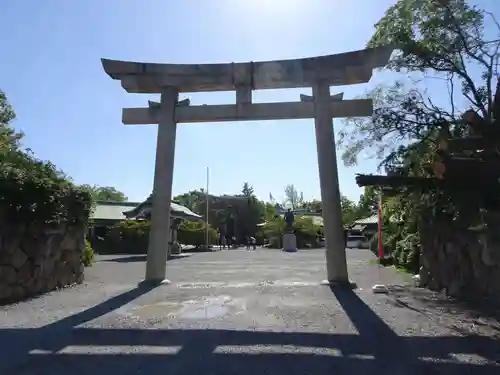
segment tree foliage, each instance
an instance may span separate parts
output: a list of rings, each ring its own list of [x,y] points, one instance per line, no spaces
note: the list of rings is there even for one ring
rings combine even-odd
[[[393,83],[379,85],[365,94],[374,98],[375,111],[372,118],[346,120],[339,136],[339,142],[344,148],[343,159],[346,164],[355,164],[360,153],[367,150],[385,164],[403,164],[402,159],[424,143],[434,140],[440,131],[450,132],[454,136],[459,136],[465,132],[461,115],[465,109],[473,108],[486,119],[492,119],[491,104],[496,80],[498,76],[498,63],[500,40],[489,38],[485,25],[492,26],[496,31],[494,37],[498,38],[499,25],[491,14],[462,0],[398,0],[375,25],[376,30],[367,46],[372,47],[391,44],[398,47],[387,68],[398,74]],[[423,85],[430,80],[447,94],[437,98],[426,91]],[[415,168],[414,164],[404,166],[410,169]]]
[[[368,217],[376,214],[379,202],[378,193],[376,189],[371,186],[366,186],[363,193],[360,197],[357,208],[357,217],[360,218]]]
[[[342,195],[341,198],[342,219],[344,225],[348,225],[354,222],[357,218],[357,204],[346,197]]]
[[[294,209],[302,208],[304,204],[304,200],[303,193],[298,191],[295,186],[296,185],[290,184],[289,184],[285,186],[284,191],[285,195],[285,199],[283,203],[283,206],[288,206]]]
[[[23,134],[14,130],[10,125],[15,118],[15,113],[12,107],[9,103],[5,94],[1,89],[0,91],[0,152],[13,151],[17,150],[19,147],[19,142],[23,136]]]
[[[251,185],[247,182],[246,182],[243,184],[242,193],[245,197],[250,198],[255,196],[253,186]]]
[[[109,186],[103,187],[97,186],[93,186],[85,184],[86,185],[82,185],[82,188],[87,190],[91,194],[94,201],[109,201],[122,202],[126,202],[128,199],[124,193],[118,190],[114,187]]]
[[[321,213],[322,211],[322,203],[320,200],[314,199],[310,201],[304,201],[302,207],[303,208],[308,211],[316,213]]]
[[[272,216],[275,208],[271,207],[258,199],[255,195],[253,187],[250,183],[244,182],[241,193],[234,195],[224,195],[218,196],[212,195],[208,195],[208,220],[210,225],[218,231],[227,234],[234,235],[240,242],[244,242],[247,236],[255,236],[258,230],[257,225],[265,221],[267,216]],[[205,218],[206,213],[207,197],[203,189],[195,190],[176,196],[173,200],[179,204],[184,206]]]
[[[323,233],[323,229],[321,226],[315,225],[310,217],[304,216],[296,216],[293,225],[293,229],[296,236],[297,243],[297,247],[302,248],[308,246],[315,247],[319,245],[319,240]],[[269,239],[272,247],[281,248],[282,244],[281,242],[283,234],[285,233],[286,225],[284,218],[280,216],[277,216],[267,221],[261,229],[259,236]]]
[[[488,121],[492,120],[491,103],[497,76],[499,40],[488,40],[485,31],[485,19],[486,15],[497,27],[494,37],[498,38],[500,28],[491,14],[463,0],[400,0],[390,8],[376,26],[376,32],[368,43],[369,47],[392,44],[401,50],[391,60],[389,67],[397,71],[413,71],[438,73],[449,81],[460,83],[461,93],[475,109]],[[443,111],[438,107],[430,107],[431,112],[437,111],[444,116],[454,117],[453,107],[450,111]],[[473,69],[479,70],[477,75],[473,73]]]
[[[151,222],[148,220],[126,220],[118,223],[111,227],[105,237],[102,238],[99,247],[100,251],[127,254],[145,254],[147,252]],[[182,221],[178,229],[177,236],[177,241],[183,245],[198,246],[205,245],[206,235],[205,223],[198,221]],[[210,244],[214,244],[217,239],[217,232],[214,228],[209,227],[208,232]]]
[[[30,225],[37,224],[57,224],[61,222],[68,222],[72,224],[87,224],[91,207],[91,198],[86,191],[75,186],[67,176],[56,168],[52,163],[40,160],[29,150],[21,150],[20,144],[23,134],[15,131],[10,123],[15,117],[14,111],[7,101],[5,94],[0,91],[0,182],[0,208],[2,225],[16,225],[21,223]]]
[[[433,176],[432,166],[436,156],[436,142],[443,134],[452,138],[464,137],[469,130],[465,125],[462,116],[465,111],[471,109],[489,123],[495,118],[492,105],[497,78],[500,42],[499,37],[500,27],[492,14],[463,0],[398,0],[384,15],[375,26],[375,32],[366,46],[394,45],[396,49],[387,67],[392,73],[391,82],[380,84],[364,94],[373,97],[375,110],[372,118],[356,119],[347,119],[339,135],[339,142],[343,149],[342,157],[346,165],[355,164],[359,156],[377,158],[388,173],[394,173],[401,176],[424,177]],[[458,213],[455,205],[451,203],[451,195],[442,191],[417,192],[403,188],[384,200],[384,246],[392,253],[397,264],[415,272],[415,253],[418,243],[418,220],[426,215],[448,215],[455,218]],[[432,86],[433,91],[427,90],[425,86]]]
[[[283,204],[278,204],[270,194],[271,202],[263,202],[255,196],[254,189],[249,182],[245,182],[242,187],[241,194],[216,196],[208,195],[209,215],[209,223],[217,232],[228,234],[228,217],[230,217],[234,227],[234,235],[239,243],[244,243],[247,236],[259,237],[269,235],[274,232],[277,237],[284,227],[284,223],[278,213],[286,203],[295,209],[302,209],[320,215],[322,211],[321,201],[314,199],[310,201],[305,200],[302,193],[292,184],[286,185],[284,189],[285,193],[285,199]],[[204,217],[206,214],[207,194],[201,188],[174,197],[174,201],[186,207]],[[349,225],[356,219],[369,216],[370,205],[369,198],[364,204],[364,208],[360,210],[360,203],[350,201],[347,197],[342,197],[342,213],[345,225]],[[304,224],[303,228],[308,228],[308,220],[302,221],[296,219],[296,225]],[[260,223],[267,223],[265,227],[259,229]],[[311,231],[316,233],[318,228],[310,227]]]
[[[183,221],[179,227],[178,232],[178,242],[187,245],[197,246],[201,246],[205,244],[206,240],[206,228],[204,223],[197,221]],[[208,231],[208,238],[209,244],[215,244],[218,239],[217,231],[211,226],[209,226]]]

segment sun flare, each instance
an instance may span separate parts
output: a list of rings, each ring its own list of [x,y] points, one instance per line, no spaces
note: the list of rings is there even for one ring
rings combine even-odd
[[[306,4],[306,0],[232,0],[229,4],[240,12],[242,11],[251,16],[256,15],[274,16],[278,18],[285,16],[289,16],[300,12]]]

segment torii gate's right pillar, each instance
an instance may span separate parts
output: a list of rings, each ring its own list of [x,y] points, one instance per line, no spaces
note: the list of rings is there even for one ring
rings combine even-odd
[[[313,87],[315,118],[315,128],[322,207],[322,211],[326,249],[326,257],[327,279],[324,283],[333,285],[344,284],[349,284],[343,226],[338,173],[336,157],[336,149],[332,117],[330,104],[331,100],[329,83],[317,82]]]

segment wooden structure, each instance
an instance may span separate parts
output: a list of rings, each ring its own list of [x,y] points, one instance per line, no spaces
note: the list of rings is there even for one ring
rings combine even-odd
[[[348,282],[344,242],[332,117],[371,116],[373,109],[371,100],[345,100],[340,95],[330,96],[330,86],[348,85],[369,82],[374,68],[386,66],[393,49],[387,47],[312,58],[276,61],[218,64],[195,64],[189,65],[128,62],[103,59],[102,64],[105,71],[111,78],[120,81],[123,88],[130,93],[161,93],[161,102],[150,102],[147,108],[125,108],[122,113],[123,124],[159,124],[158,132],[153,193],[152,225],[146,269],[146,279],[152,281],[163,281],[166,274],[166,257],[169,240],[168,229],[171,198],[177,123],[315,118],[315,127],[324,224],[327,247],[326,251],[328,282]],[[313,96],[302,95],[301,101],[280,103],[252,103],[252,90],[294,88],[312,87]],[[179,92],[236,91],[236,104],[191,106],[188,99],[179,100]]]
[[[378,215],[374,215],[361,219],[355,220],[349,228],[348,233],[350,235],[361,235],[365,236],[370,239],[377,233],[378,227]]]

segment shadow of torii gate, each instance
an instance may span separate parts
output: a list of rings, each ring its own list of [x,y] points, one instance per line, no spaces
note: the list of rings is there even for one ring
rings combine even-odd
[[[373,69],[387,65],[393,47],[380,47],[333,55],[300,59],[275,61],[217,64],[161,64],[130,62],[102,59],[103,68],[112,79],[120,80],[123,88],[130,93],[161,93],[161,102],[149,102],[149,108],[123,108],[122,119],[123,124],[159,124],[158,129],[154,180],[151,229],[148,249],[145,280],[153,282],[165,282],[167,253],[169,241],[170,213],[177,123],[301,119],[314,118],[326,249],[327,284],[340,284],[349,283],[346,260],[334,134],[332,118],[371,116],[373,112],[372,99],[344,100],[342,94],[330,96],[330,86],[338,86],[365,83],[371,80]],[[301,88],[312,87],[313,96],[301,95],[300,102],[252,103],[252,90]],[[179,93],[196,92],[229,91],[236,91],[236,104],[190,106],[189,99],[179,101]]]
[[[332,287],[333,294],[357,330],[357,334],[327,332],[277,332],[257,330],[157,328],[153,329],[119,327],[88,327],[84,324],[113,312],[154,289],[153,285],[145,285],[114,296],[92,307],[39,328],[0,328],[0,345],[4,344],[0,353],[0,372],[7,374],[65,374],[77,370],[81,374],[95,373],[97,368],[103,373],[172,373],[195,374],[199,373],[244,374],[267,373],[291,375],[309,373],[311,368],[315,368],[315,374],[356,374],[365,373],[380,375],[389,373],[404,374],[457,374],[488,375],[498,374],[498,341],[490,337],[473,335],[461,336],[440,336],[398,335],[354,291]],[[479,356],[489,361],[482,364],[453,361],[457,354]],[[106,347],[133,347],[138,349],[130,352],[102,350]],[[144,352],[143,347],[165,349],[160,351]],[[219,349],[226,347],[237,347],[236,351],[224,352]],[[283,352],[289,346],[296,348],[291,352]],[[313,348],[322,348],[322,353],[314,352]],[[329,350],[335,350],[336,355],[329,355]]]

